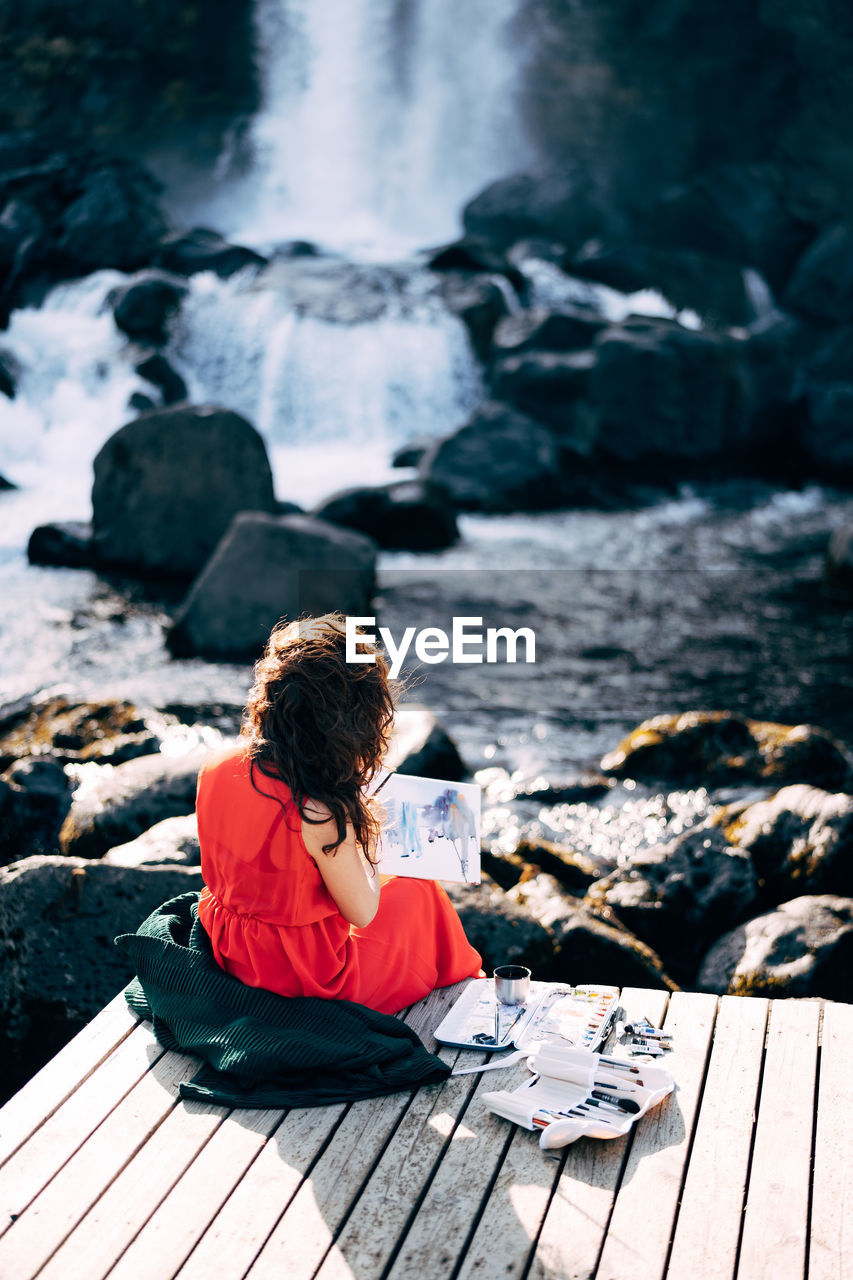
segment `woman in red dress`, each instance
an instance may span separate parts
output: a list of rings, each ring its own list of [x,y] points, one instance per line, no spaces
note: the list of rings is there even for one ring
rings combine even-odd
[[[434,989],[480,973],[480,962],[445,891],[434,881],[381,877],[376,868],[380,818],[365,793],[385,754],[393,721],[393,705],[386,664],[381,653],[361,644],[361,652],[375,652],[375,663],[346,664],[344,621],[338,614],[277,626],[257,667],[239,743],[211,756],[199,774],[197,808],[203,879],[199,916],[220,966],[245,983],[283,994],[347,999],[386,1013],[397,1012]]]

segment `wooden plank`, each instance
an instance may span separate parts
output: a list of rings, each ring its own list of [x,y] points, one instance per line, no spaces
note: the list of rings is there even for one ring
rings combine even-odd
[[[163,1051],[145,1027],[140,1025],[114,1051],[97,1072],[93,1073],[16,1152],[0,1171],[0,1237],[4,1234],[40,1192],[146,1073]]]
[[[138,1024],[128,1007],[122,991],[106,1007],[0,1109],[0,1167],[33,1132],[43,1124],[83,1081],[87,1079]]]
[[[476,1087],[476,1076],[460,1076],[418,1091],[366,1184],[343,1230],[318,1271],[317,1280],[347,1280],[351,1277],[378,1277],[386,1266],[428,1181],[441,1158],[450,1136]],[[442,1048],[439,1055],[451,1064],[472,1065],[483,1060],[484,1055],[470,1051]]]
[[[95,1131],[10,1228],[0,1242],[0,1275],[26,1280],[41,1268],[131,1158],[144,1144],[174,1106],[178,1082],[196,1071],[198,1062],[174,1053],[165,1053]]]
[[[288,1113],[228,1199],[179,1272],[180,1280],[232,1280],[243,1276],[284,1212],[322,1148],[332,1135],[345,1110],[344,1104],[318,1108],[299,1108]]]
[[[110,1280],[165,1280],[177,1272],[282,1120],[282,1110],[234,1110],[208,1142],[124,1253],[110,1274]]]
[[[853,1274],[853,1160],[850,1141],[850,1117],[853,1112],[853,1072],[849,1063],[853,1052],[853,1006],[829,1003],[824,1006],[815,1152],[809,1258],[809,1280],[845,1280]]]
[[[611,1140],[582,1139],[567,1149],[564,1164],[542,1225],[529,1274],[530,1280],[585,1280],[593,1274],[606,1232],[631,1135]],[[627,1022],[646,1015],[659,1025],[664,1018],[669,994],[661,990],[625,988],[619,1001]],[[644,1117],[640,1124],[645,1125],[650,1117]],[[668,1064],[671,1054],[663,1061]]]
[[[621,1280],[659,1280],[664,1271],[710,1047],[718,997],[705,994],[677,992],[671,995],[665,1025],[674,1035],[674,1051],[667,1056],[666,1065],[676,1079],[676,1090],[636,1126],[601,1255],[598,1273],[601,1277],[617,1277]]]
[[[132,1240],[148,1220],[189,1164],[220,1126],[228,1113],[226,1108],[189,1101],[174,1107],[71,1232],[40,1273],[41,1280],[103,1280]],[[194,1060],[191,1070],[196,1071],[198,1064]]]
[[[668,1268],[668,1275],[677,1280],[686,1275],[734,1277],[751,1147],[755,1109],[763,1055],[769,1002],[765,999],[727,996],[722,999],[715,1027],[714,1040]]]
[[[751,1280],[776,1280],[780,1277],[799,1277],[804,1275],[820,1007],[817,1001],[775,1000],[771,1006],[768,1037],[745,1214],[738,1275]]]
[[[278,1279],[284,1268],[293,1275],[310,1276],[315,1272],[358,1198],[372,1167],[379,1159],[413,1099],[413,1092],[357,1102],[352,1105],[335,1133],[334,1140],[324,1152],[287,1209],[248,1273],[251,1280]],[[405,1019],[421,1036],[430,1049],[437,1048],[432,1033],[465,984],[432,992],[406,1014]],[[458,1056],[454,1050],[449,1057],[453,1060]],[[474,1087],[468,1081],[468,1093]]]

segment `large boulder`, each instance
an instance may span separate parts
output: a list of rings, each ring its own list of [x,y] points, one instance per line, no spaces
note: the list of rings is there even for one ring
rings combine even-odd
[[[313,514],[316,518],[356,530],[369,536],[383,549],[401,549],[417,551],[431,551],[444,549],[458,540],[458,532],[455,510],[448,500],[446,492],[434,484],[421,481],[403,481],[385,485],[346,490],[333,495],[315,508]]]
[[[197,227],[188,231],[174,233],[164,237],[153,255],[153,262],[165,270],[180,276],[188,277],[199,272],[211,271],[221,278],[227,278],[247,266],[261,267],[268,261],[257,252],[247,247],[230,243],[214,230],[202,227]]]
[[[100,562],[144,573],[190,577],[202,567],[238,511],[270,512],[275,508],[272,474],[262,436],[243,418],[229,410],[208,406],[182,406],[147,413],[127,424],[112,435],[95,457],[92,495],[94,548]]]
[[[457,781],[466,778],[468,771],[454,741],[429,709],[416,703],[403,704],[396,710],[393,735],[386,762],[388,768],[402,774]]]
[[[578,350],[567,352],[529,350],[520,354],[502,359],[494,365],[492,376],[492,388],[496,397],[552,428],[562,443],[581,455],[588,455],[594,446],[598,432],[597,418],[587,407],[578,405],[586,396],[597,355],[594,350]]]
[[[630,320],[601,332],[595,342],[597,358],[590,371],[589,393],[600,420],[598,448],[624,464],[655,460],[656,464],[698,462],[717,457],[732,458],[749,451],[752,445],[750,388],[739,354],[739,345],[724,334],[690,330],[669,322],[654,320]]]
[[[817,997],[849,1003],[853,1001],[853,899],[828,895],[808,895],[786,902],[769,912],[740,925],[720,938],[710,949],[702,962],[697,981],[700,989],[721,994],[798,997]]]
[[[589,888],[588,902],[615,915],[617,919],[658,952],[671,973],[681,984],[689,982],[704,951],[731,923],[748,915],[758,897],[758,879],[748,854],[731,846],[720,828],[704,826],[686,832],[666,844],[637,852],[628,862]]]
[[[566,893],[554,878],[544,873],[519,883],[505,895],[507,900],[517,905],[548,931],[553,940],[554,960],[540,976],[571,983],[592,982],[622,986],[661,987],[673,990],[675,985],[665,972],[661,961],[654,951],[627,930],[605,919]]]
[[[153,250],[166,229],[166,223],[159,206],[160,185],[135,162],[123,159],[105,158],[89,165],[82,180],[82,189],[63,211],[57,232],[56,250],[60,258],[67,261],[73,274],[85,275],[97,269],[109,267],[133,272],[150,260]]]
[[[274,625],[283,617],[294,619],[304,614],[321,614],[332,611],[357,615],[367,614],[375,582],[376,544],[363,535],[326,522],[302,516],[277,517],[252,511],[236,516],[182,604],[166,639],[174,656],[202,655],[216,659],[257,657],[262,650]]]
[[[0,777],[0,863],[10,863],[34,855],[57,853],[59,832],[71,803],[71,787],[62,765],[51,758],[35,757],[15,761]]]
[[[30,563],[38,565],[78,568],[90,567],[94,561],[91,523],[86,521],[63,521],[37,526],[29,537],[27,548],[27,556]]]
[[[825,580],[831,590],[843,596],[853,595],[853,524],[845,524],[837,527],[832,533],[827,549],[825,561]]]
[[[3,1090],[22,1083],[104,1007],[134,975],[125,953],[113,945],[117,933],[134,932],[146,916],[168,898],[201,887],[199,868],[167,867],[122,868],[65,857],[30,857],[0,870],[0,1055],[4,1062]]]
[[[574,248],[600,231],[601,219],[592,200],[588,182],[579,169],[574,173],[518,174],[495,180],[470,200],[463,210],[463,224],[468,235],[485,239],[504,249],[523,237],[538,237],[557,240]]]
[[[179,309],[187,290],[186,285],[178,279],[160,271],[147,270],[140,272],[108,293],[107,303],[112,309],[116,327],[133,341],[161,346],[168,340],[168,323]]]
[[[844,789],[850,777],[850,763],[843,747],[824,731],[808,725],[791,726],[740,718],[727,712],[696,711],[673,715],[661,715],[643,723],[600,761],[604,774],[647,782],[689,786],[761,783],[779,785],[802,782],[830,790]]]
[[[125,700],[107,699],[97,702],[72,698],[62,694],[52,694],[34,699],[24,698],[0,708],[0,769],[5,769],[15,760],[31,757],[51,757],[62,764],[105,761],[114,764],[160,751],[162,722],[156,714]]]
[[[161,754],[138,758],[113,767],[109,765],[89,766],[77,775],[79,784],[60,832],[59,844],[62,854],[98,860],[109,850],[130,841],[166,818],[194,812],[198,771],[209,752],[208,747],[200,747],[179,756]]]
[[[422,459],[419,468],[421,478],[443,486],[459,509],[499,512],[553,508],[560,505],[563,493],[560,471],[562,454],[553,434],[544,426],[498,403],[486,403],[456,433],[435,443]]]
[[[844,479],[853,474],[853,346],[853,323],[810,332],[806,329],[799,346],[805,349],[805,359],[800,352],[795,367],[792,391],[800,409],[797,425],[798,442],[807,459],[831,479]]]
[[[486,972],[491,973],[496,966],[505,963],[527,965],[537,977],[542,977],[553,969],[554,939],[549,929],[537,920],[522,906],[513,901],[485,874],[479,886],[450,884],[444,886],[455,906],[469,941],[480,952]]]
[[[186,384],[181,376],[161,353],[155,352],[145,358],[135,366],[136,373],[158,389],[161,393],[163,405],[169,405],[178,403],[187,399],[188,393]]]
[[[109,865],[134,868],[147,866],[178,865],[194,867],[200,865],[200,848],[196,814],[192,813],[163,819],[134,839],[111,849],[104,855],[102,862]]]
[[[750,805],[741,811],[726,826],[726,838],[750,858],[769,895],[775,900],[788,897],[793,893],[832,893],[853,897],[853,796],[839,793],[833,794],[812,786],[797,784],[783,788],[770,798]]]

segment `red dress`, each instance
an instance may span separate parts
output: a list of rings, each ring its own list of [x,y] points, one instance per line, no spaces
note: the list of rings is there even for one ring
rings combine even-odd
[[[352,926],[340,913],[302,839],[300,815],[286,785],[254,770],[256,783],[270,796],[261,796],[251,783],[243,745],[212,754],[198,775],[197,814],[204,884],[198,914],[219,965],[242,982],[290,996],[299,995],[348,999],[391,1014],[417,1001],[434,988],[478,975],[482,959],[465,937],[461,923],[445,891],[434,881],[394,878],[383,885],[377,915],[365,929]]]

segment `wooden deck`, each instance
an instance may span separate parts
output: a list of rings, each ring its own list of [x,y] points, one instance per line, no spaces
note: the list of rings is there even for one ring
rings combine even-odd
[[[409,1280],[469,1280],[473,1276],[617,1280],[802,1280],[848,1280],[853,1274],[853,1006],[812,1001],[747,999],[625,990],[621,1002],[628,1015],[662,1019],[675,1036],[675,1052],[665,1059],[677,1080],[677,1091],[624,1138],[606,1142],[584,1139],[550,1158],[539,1150],[536,1136],[488,1113],[478,1095],[529,1078],[523,1065],[483,1076],[461,1076],[415,1093],[312,1110],[236,1111],[176,1100],[176,1084],[196,1069],[196,1060],[161,1050],[145,1023],[135,1023],[120,996],[0,1112],[0,1277],[4,1280],[167,1280],[262,1280]],[[427,1043],[455,993],[436,992],[407,1016]],[[448,1062],[474,1063],[481,1054],[441,1049]]]

